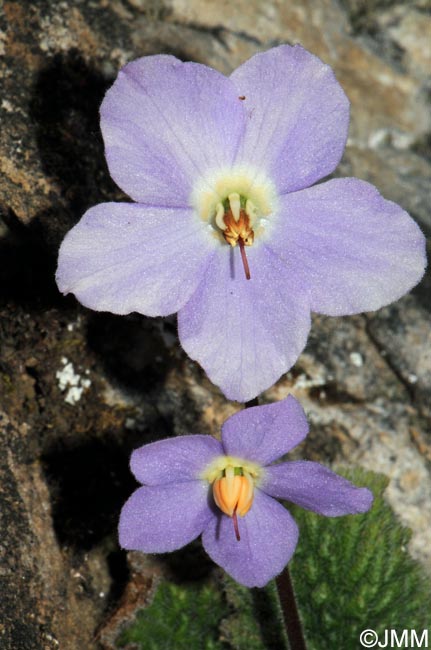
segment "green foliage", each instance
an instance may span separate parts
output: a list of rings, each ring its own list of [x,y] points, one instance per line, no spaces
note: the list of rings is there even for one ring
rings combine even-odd
[[[221,590],[208,583],[179,585],[167,582],[163,582],[158,588],[152,604],[148,607],[139,611],[133,623],[123,631],[117,642],[118,647],[122,648],[133,643],[132,647],[142,650],[192,650],[196,648],[200,650],[225,650],[226,646],[219,638],[219,626],[221,619],[227,614],[227,607],[224,601]]]
[[[411,559],[406,550],[411,534],[408,529],[400,525],[394,514],[381,496],[388,482],[386,477],[357,469],[350,471],[337,471],[356,484],[368,486],[375,495],[374,505],[369,513],[336,518],[327,518],[296,508],[289,507],[300,528],[299,545],[289,566],[304,627],[308,650],[321,650],[324,639],[324,647],[356,650],[359,646],[359,633],[369,627],[383,636],[385,629],[415,629],[419,632],[431,626],[430,600],[431,596],[431,584],[423,575],[419,564]]]
[[[225,574],[223,583],[226,600],[230,607],[230,613],[221,623],[220,628],[222,636],[232,650],[287,650],[288,646],[278,597],[275,582],[271,582],[263,589],[249,589],[238,584]]]
[[[248,650],[287,650],[286,639],[275,584],[271,583],[264,589],[248,589],[236,583],[221,571],[222,581],[212,579],[197,583],[174,584],[166,581],[161,583],[151,605],[139,611],[134,621],[123,630],[117,641],[117,647],[121,648],[130,647],[137,650]]]

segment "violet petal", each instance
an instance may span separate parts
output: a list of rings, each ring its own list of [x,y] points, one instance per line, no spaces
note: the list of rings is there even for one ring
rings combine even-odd
[[[101,107],[101,126],[106,148],[106,156],[111,176],[124,191],[137,202],[161,206],[188,207],[193,182],[201,175],[215,167],[229,166],[233,161],[244,129],[245,111],[232,82],[220,73],[203,65],[189,62],[184,63],[172,56],[157,55],[144,57],[130,63],[122,69],[112,87],[108,90]]]
[[[290,514],[282,505],[256,489],[253,505],[244,518],[237,518],[241,540],[236,540],[232,519],[224,514],[211,519],[202,536],[203,545],[208,555],[238,582],[248,587],[262,587],[283,570],[294,552],[298,538],[298,528]]]
[[[189,356],[201,364],[213,383],[220,387],[229,400],[248,401],[269,387],[294,364],[306,343],[310,325],[310,316],[307,291],[297,282],[288,265],[281,262],[265,245],[261,244],[246,248],[251,274],[251,281],[245,278],[239,248],[221,247],[213,257],[198,289],[178,314],[178,323],[180,342]]]
[[[175,550],[185,545],[200,535],[203,530],[214,516],[208,504],[209,487],[206,481],[189,481],[188,482],[168,484],[163,486],[145,486],[138,489],[134,492],[122,508],[119,525],[119,542],[122,547],[128,550],[137,550],[148,553],[161,553]]]
[[[152,316],[169,314],[177,311],[193,293],[201,281],[213,250],[214,242],[202,223],[188,209],[153,208],[127,203],[104,203],[96,206],[87,211],[80,221],[66,236],[61,246],[56,277],[59,288],[64,293],[73,292],[82,304],[95,310],[123,314],[135,311]]]
[[[158,441],[143,446],[133,451],[130,463],[132,471],[138,481],[147,485],[159,485],[197,479],[204,468],[208,465],[218,456],[224,455],[221,443],[209,435],[186,435]]]
[[[280,193],[295,191],[308,186],[332,172],[341,158],[346,141],[349,122],[349,101],[334,75],[332,69],[315,56],[298,45],[294,46],[283,45],[254,56],[234,71],[231,77],[238,90],[238,94],[246,97],[243,102],[248,114],[247,129],[237,162],[252,163],[257,167],[265,170],[275,182]]]
[[[248,408],[240,411],[229,418],[222,426],[222,441],[226,454],[254,461],[262,465],[266,465],[287,453],[305,438],[309,429],[305,414],[299,402],[293,396],[289,396],[285,399],[274,403]]]
[[[302,507],[326,516],[334,517],[349,514],[364,513],[370,509],[373,499],[372,493],[366,488],[357,487],[349,481],[316,462],[306,461],[294,461],[266,467],[263,481],[260,487],[270,496],[288,500]]]
[[[421,278],[426,267],[425,238],[412,218],[395,203],[385,200],[373,186],[366,182],[352,178],[332,180],[308,189],[281,197],[280,218],[275,222],[273,236],[269,245],[283,259],[291,265],[294,257],[295,271],[311,290],[311,310],[330,315],[344,315],[377,309],[399,298],[412,288]]]

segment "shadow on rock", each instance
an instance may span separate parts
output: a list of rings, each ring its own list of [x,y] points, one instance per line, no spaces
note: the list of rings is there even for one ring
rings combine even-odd
[[[100,440],[92,438],[85,445],[77,446],[57,445],[44,455],[42,460],[51,494],[54,527],[59,543],[82,551],[88,551],[108,535],[116,535],[116,528],[121,507],[136,487],[136,483],[131,474],[128,466],[130,450],[123,440],[111,438]]]
[[[186,546],[176,551],[170,553],[155,555],[155,561],[161,565],[170,579],[179,584],[186,582],[193,582],[203,580],[212,573],[216,566],[205,552],[202,546],[200,539],[197,539]]]
[[[431,312],[431,241],[429,233],[424,233],[428,236],[427,249],[428,266],[424,276],[422,280],[418,286],[414,288],[412,292],[420,302],[421,306]]]
[[[88,344],[99,357],[108,376],[124,388],[130,391],[136,391],[140,394],[156,391],[162,387],[165,381],[167,373],[174,362],[173,355],[170,355],[161,333],[167,331],[172,340],[176,340],[176,327],[173,321],[163,322],[159,319],[151,319],[135,314],[127,316],[118,316],[111,314],[95,314],[89,316],[87,334]]]
[[[47,175],[55,181],[59,189],[57,200],[67,213],[61,220],[54,219],[55,226],[47,219],[43,222],[47,230],[54,228],[58,245],[65,233],[82,215],[85,210],[92,205],[117,196],[119,191],[110,178],[105,162],[99,123],[99,108],[107,88],[111,85],[113,79],[107,79],[97,70],[88,66],[76,51],[71,50],[67,55],[59,54],[54,57],[50,65],[41,71],[33,91],[33,98],[30,105],[30,116],[35,126],[37,143],[43,167]],[[66,215],[69,223],[64,223]]]
[[[44,308],[60,303],[60,295],[56,286],[54,277],[56,261],[56,253],[50,249],[45,240],[43,230],[38,219],[33,220],[29,225],[24,225],[16,216],[12,210],[2,217],[7,227],[7,233],[0,239],[0,284],[2,288],[2,299],[23,305],[31,309]]]
[[[29,108],[30,121],[29,128],[36,140],[43,169],[58,190],[50,193],[51,206],[34,217],[29,225],[23,225],[11,210],[2,216],[8,230],[0,240],[1,265],[0,274],[6,297],[30,307],[41,305],[45,307],[60,302],[54,279],[58,249],[63,237],[89,206],[101,201],[118,197],[119,192],[110,178],[105,164],[102,140],[99,127],[99,107],[107,88],[113,80],[106,79],[97,71],[88,67],[75,51],[66,55],[60,54],[54,57],[49,66],[41,71],[35,84]]]

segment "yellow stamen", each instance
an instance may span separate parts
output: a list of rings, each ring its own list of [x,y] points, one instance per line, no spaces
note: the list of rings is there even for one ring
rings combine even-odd
[[[254,239],[254,233],[250,223],[250,219],[247,213],[242,209],[240,210],[238,219],[235,218],[231,209],[230,209],[225,212],[223,219],[225,225],[225,229],[223,229],[223,235],[226,241],[233,247],[242,241],[245,246],[252,246]]]
[[[253,202],[249,199],[247,199],[246,202],[245,209],[246,213],[249,217],[252,225],[254,223],[258,216],[258,212],[256,207]]]
[[[235,220],[236,221],[238,221],[240,217],[241,204],[240,195],[236,192],[229,194],[228,199],[230,207],[230,209]]]
[[[253,502],[254,490],[253,481],[251,477],[247,472],[243,472],[243,475],[235,475],[233,466],[225,469],[225,476],[222,476],[214,481],[213,486],[213,493],[215,502],[222,512],[232,517],[235,513],[242,517],[249,511]]]
[[[264,468],[252,461],[232,456],[223,455],[215,458],[203,471],[200,478],[209,482],[212,486],[214,501],[221,511],[232,518],[236,539],[240,542],[240,535],[238,523],[238,517],[244,517],[251,508],[254,497],[254,486],[258,485],[264,474]]]
[[[222,230],[226,230],[226,225],[224,222],[224,216],[225,210],[222,203],[220,202],[219,202],[216,207],[215,222],[218,227]]]

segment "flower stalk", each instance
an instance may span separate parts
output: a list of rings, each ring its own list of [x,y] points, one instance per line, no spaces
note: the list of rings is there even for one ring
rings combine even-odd
[[[286,566],[282,572],[275,580],[276,584],[278,597],[283,615],[284,622],[291,650],[307,650],[305,639],[303,633],[302,626],[292,582],[288,566]]]
[[[283,614],[283,618],[287,636],[291,650],[307,650],[296,600],[288,565],[287,564],[281,573],[275,580],[276,588],[281,610]],[[245,409],[259,405],[259,399],[257,397],[245,403]]]

